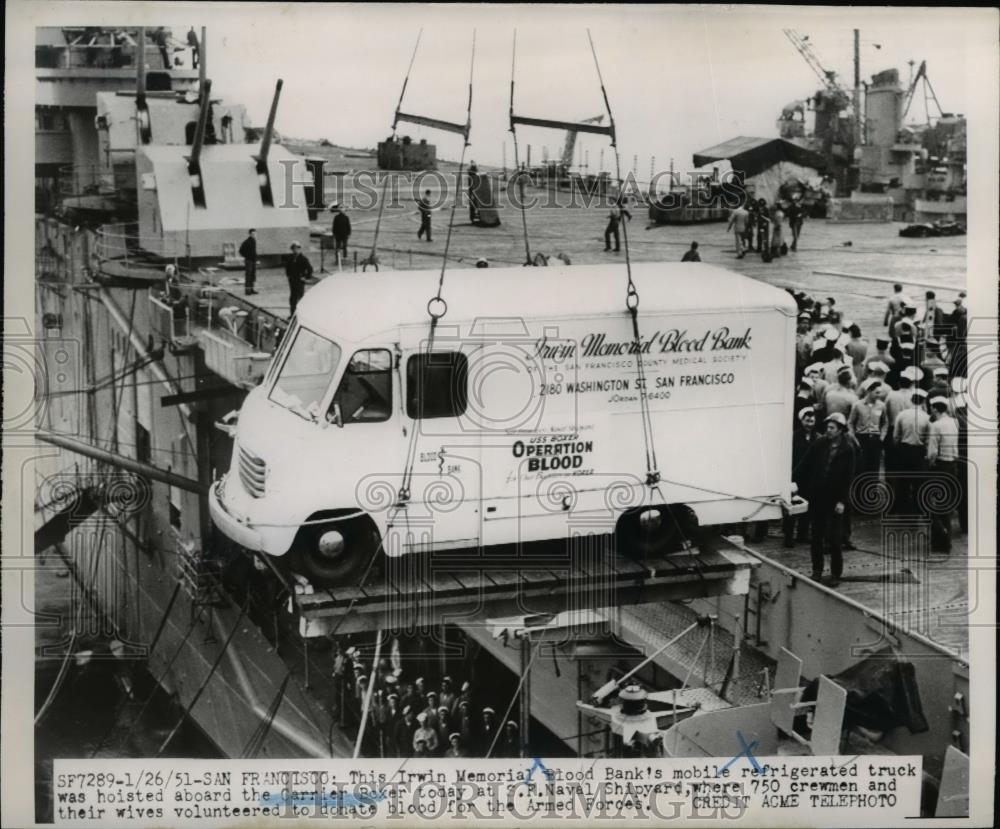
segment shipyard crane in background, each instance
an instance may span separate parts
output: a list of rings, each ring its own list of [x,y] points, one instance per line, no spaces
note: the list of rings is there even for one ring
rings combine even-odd
[[[578,130],[574,129],[568,129],[566,133],[566,138],[563,150],[561,161],[562,166],[568,170],[572,167],[576,142],[577,140]],[[598,124],[602,123],[604,119],[604,115],[603,114],[590,118],[581,120],[580,123],[589,124]]]
[[[937,107],[939,116],[943,116],[944,112],[930,82],[925,59],[920,65],[910,84],[906,94],[901,121],[905,121],[906,116],[913,101],[918,84],[922,81],[924,97],[926,125],[930,126],[931,119],[929,105],[930,98]]]
[[[853,109],[853,129],[854,147],[860,146],[862,133],[861,126],[862,118],[860,94],[860,30],[854,29],[854,88],[852,93],[837,81],[837,73],[824,67],[812,48],[808,35],[804,35],[792,29],[784,29],[783,33],[817,76],[823,85],[823,89],[817,94],[816,109],[833,109],[841,111],[851,105]]]

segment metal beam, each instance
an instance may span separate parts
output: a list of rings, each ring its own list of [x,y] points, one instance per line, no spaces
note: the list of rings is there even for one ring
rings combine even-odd
[[[396,122],[403,121],[459,134],[468,137],[468,132],[469,128],[468,124],[463,125],[423,116],[396,112]]]
[[[207,495],[209,486],[194,480],[92,445],[80,440],[50,432],[40,430],[35,433],[38,440],[63,448],[81,455],[95,459],[132,472],[140,476],[200,495]]]
[[[571,122],[520,116],[510,114],[511,125],[521,124],[521,125],[560,129],[611,136],[613,132],[613,126],[602,126],[598,124],[582,122]]]
[[[559,613],[582,606],[580,602],[609,607],[726,595],[739,595],[748,592],[752,558],[733,551],[707,551],[695,557],[683,553],[627,570],[625,558],[615,556],[614,569],[597,572],[582,570],[566,562],[558,573],[534,571],[537,563],[522,561],[519,569],[498,568],[488,559],[482,559],[479,570],[467,577],[456,567],[450,581],[435,585],[432,579],[414,582],[387,580],[379,584],[365,585],[363,592],[350,586],[295,596],[302,636],[321,636],[336,628],[339,634],[369,632],[382,628],[420,624],[431,612],[439,621],[460,620],[464,623],[526,613]]]
[[[167,407],[185,404],[239,393],[246,394],[245,390],[232,386],[218,386],[189,392],[161,396],[161,407]]]

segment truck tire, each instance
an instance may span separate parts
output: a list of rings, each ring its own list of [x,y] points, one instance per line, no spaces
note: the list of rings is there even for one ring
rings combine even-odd
[[[292,570],[304,576],[316,587],[354,586],[369,568],[373,556],[379,553],[379,534],[373,522],[369,518],[363,517],[341,522],[335,521],[303,527],[296,536],[290,551],[290,566]]]

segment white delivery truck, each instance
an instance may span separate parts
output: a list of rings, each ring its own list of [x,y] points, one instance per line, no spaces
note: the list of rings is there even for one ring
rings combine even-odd
[[[667,553],[695,523],[700,527],[777,518],[792,501],[791,437],[796,306],[787,292],[710,264],[634,264],[639,342],[626,303],[626,271],[619,265],[448,271],[444,288],[447,310],[431,332],[428,300],[436,293],[438,274],[430,271],[328,276],[303,299],[261,385],[250,391],[239,413],[231,469],[210,491],[210,513],[221,531],[247,549],[289,558],[291,569],[326,587],[356,577],[378,551],[390,556],[566,538],[569,532],[614,532],[635,555]]]

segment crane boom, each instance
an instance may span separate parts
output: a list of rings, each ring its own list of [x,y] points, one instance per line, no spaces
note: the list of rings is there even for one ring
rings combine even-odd
[[[800,34],[794,30],[786,29],[782,31],[817,76],[823,85],[832,92],[845,90],[836,82],[836,73],[830,70],[825,69],[807,41],[807,37]]]
[[[568,169],[572,166],[574,151],[579,129],[568,129],[566,135],[566,139],[561,160],[562,166]],[[591,118],[581,120],[580,123],[585,124],[599,124],[603,122],[604,115],[602,114]]]

